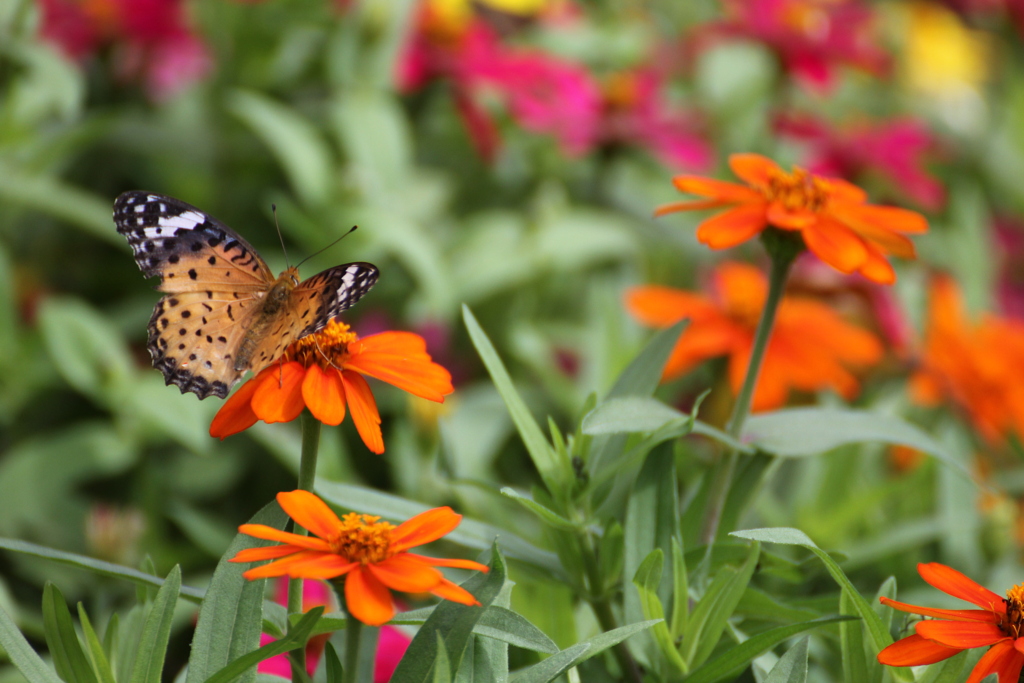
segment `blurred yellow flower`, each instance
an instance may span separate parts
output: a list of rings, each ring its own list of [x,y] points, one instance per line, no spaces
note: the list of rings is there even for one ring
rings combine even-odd
[[[928,95],[944,99],[975,95],[990,75],[992,44],[986,32],[967,28],[955,13],[933,2],[914,2],[907,5],[905,20],[906,32],[903,65],[904,79],[909,88]]]

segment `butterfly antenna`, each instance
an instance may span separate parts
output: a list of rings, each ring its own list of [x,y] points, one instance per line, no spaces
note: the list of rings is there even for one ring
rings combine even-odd
[[[280,230],[278,219],[276,211],[276,204],[272,202],[272,211],[275,221],[275,225],[286,261],[286,265],[289,261],[282,234]]]
[[[300,266],[307,261],[332,247],[357,229],[359,226],[353,226],[344,234],[323,248],[303,259],[296,267]]]

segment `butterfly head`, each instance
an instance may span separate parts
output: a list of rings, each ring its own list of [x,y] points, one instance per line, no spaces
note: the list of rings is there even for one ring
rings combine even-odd
[[[282,307],[286,304],[292,292],[299,283],[298,270],[296,267],[289,267],[282,273],[268,290],[266,296],[266,302],[264,305],[264,313],[271,314],[275,314]]]

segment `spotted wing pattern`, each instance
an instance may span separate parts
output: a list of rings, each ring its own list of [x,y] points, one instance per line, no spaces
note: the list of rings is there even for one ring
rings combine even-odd
[[[271,315],[264,307],[268,290],[282,282],[293,283],[294,268],[275,278],[255,248],[229,227],[183,201],[153,193],[134,191],[119,195],[114,206],[114,219],[118,232],[125,235],[145,276],[162,278],[158,289],[167,293],[156,306],[149,324],[148,347],[155,367],[161,370],[168,384],[175,384],[183,392],[194,392],[202,399],[212,394],[223,398],[247,370],[259,371],[279,356],[289,343],[319,329],[362,297],[377,280],[378,270],[369,263],[353,263],[329,269],[293,287],[286,305]],[[251,360],[238,361],[240,346],[258,334],[258,344]]]
[[[276,320],[266,336],[253,354],[252,369],[257,372],[278,357],[290,343],[315,332],[326,326],[328,322],[352,306],[369,291],[378,279],[379,271],[374,265],[363,262],[355,262],[330,268],[303,281],[291,292],[286,314]]]

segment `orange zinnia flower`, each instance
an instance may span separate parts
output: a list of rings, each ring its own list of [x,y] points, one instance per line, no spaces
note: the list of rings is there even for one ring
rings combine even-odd
[[[991,315],[984,316],[974,325],[967,319],[960,291],[955,282],[946,275],[934,279],[931,286],[928,319],[920,367],[910,380],[910,394],[916,403],[933,407],[948,398],[966,412],[981,435],[991,443],[997,443],[1011,431],[1024,436],[1024,336],[1024,323]]]
[[[745,375],[759,318],[767,295],[767,279],[757,267],[726,261],[713,274],[714,297],[710,297],[662,286],[643,286],[630,289],[626,297],[627,308],[640,322],[657,327],[668,327],[685,318],[690,318],[690,324],[677,343],[663,371],[663,381],[683,374],[699,362],[716,356],[729,355],[729,379],[734,392],[738,392]],[[790,390],[813,392],[829,386],[848,399],[856,395],[860,385],[845,366],[866,367],[879,362],[883,352],[882,345],[873,334],[846,322],[827,306],[805,297],[785,296],[780,304],[753,398],[752,411],[762,411],[779,407],[785,403]]]
[[[881,602],[898,610],[938,618],[915,623],[915,633],[883,649],[878,655],[878,662],[892,666],[915,666],[939,662],[970,648],[991,646],[975,666],[966,683],[976,683],[992,673],[998,674],[998,683],[1017,683],[1024,663],[1024,585],[1016,585],[1008,591],[1005,599],[983,587],[959,572],[939,563],[918,564],[918,571],[926,582],[948,594],[979,606],[979,610],[936,609],[906,604],[881,596]]]
[[[211,423],[210,434],[221,439],[249,428],[258,420],[270,423],[292,421],[307,407],[318,420],[327,425],[339,425],[345,417],[347,402],[358,434],[373,453],[384,453],[379,413],[371,390],[363,375],[375,377],[420,397],[441,403],[453,390],[449,371],[430,360],[423,337],[409,332],[384,332],[361,339],[344,323],[332,320],[326,327],[291,344],[279,360],[240,387],[224,404]]]
[[[239,527],[240,532],[257,538],[284,542],[280,545],[242,550],[230,560],[234,562],[275,561],[246,571],[242,576],[251,580],[282,576],[311,579],[329,579],[345,576],[345,599],[349,613],[366,624],[378,626],[390,620],[395,612],[389,589],[415,593],[429,592],[439,597],[468,605],[480,604],[469,592],[443,577],[437,566],[489,571],[487,566],[468,560],[431,558],[407,552],[411,548],[439,539],[457,527],[462,517],[447,507],[435,508],[419,514],[396,527],[376,516],[349,513],[340,519],[319,497],[305,490],[278,493],[277,501],[289,516],[313,535],[304,536],[257,524],[244,524]]]
[[[702,222],[697,231],[697,239],[714,249],[733,247],[759,234],[768,226],[801,233],[806,247],[823,261],[844,274],[856,272],[873,281],[887,285],[895,282],[895,273],[886,258],[887,253],[910,259],[916,256],[914,245],[903,233],[925,233],[928,222],[918,213],[900,208],[867,204],[865,191],[844,180],[815,176],[800,168],[787,173],[771,160],[757,154],[734,154],[729,159],[730,168],[746,185],[695,176],[677,176],[672,180],[680,191],[701,196],[707,199],[672,203],[658,208],[655,215],[687,210],[732,207],[726,211]]]

